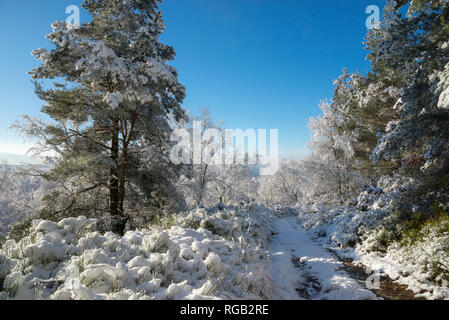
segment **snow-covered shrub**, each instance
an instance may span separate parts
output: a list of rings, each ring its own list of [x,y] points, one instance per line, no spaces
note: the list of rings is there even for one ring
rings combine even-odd
[[[315,203],[315,204],[307,206],[302,206],[298,208],[299,218],[306,229],[311,230],[318,236],[327,238],[329,241],[344,247],[349,246],[353,247],[358,243],[364,240],[367,233],[371,233],[376,230],[384,224],[384,220],[391,216],[391,213],[395,208],[397,200],[401,195],[396,190],[388,189],[393,191],[386,193],[383,188],[375,187],[366,187],[364,191],[360,193],[357,199],[354,203],[343,206],[325,207]],[[386,185],[385,180],[383,185]]]
[[[81,217],[63,219],[58,223],[42,220],[33,221],[29,234],[20,241],[8,240],[0,251],[0,279],[2,279],[2,295],[11,299],[216,299],[259,299],[272,297],[271,279],[268,272],[266,254],[262,247],[247,241],[242,236],[234,241],[215,234],[196,224],[196,229],[174,226],[166,230],[156,228],[128,231],[122,238],[110,232],[101,235],[96,229],[97,220]],[[260,232],[270,233],[260,222],[268,217],[256,218],[253,212],[253,227]],[[220,213],[235,223],[239,220],[232,220],[232,215],[239,216],[242,221],[245,213],[236,213],[230,210]],[[212,220],[217,229],[225,235],[230,235],[228,230],[224,227],[220,230],[217,221]],[[249,231],[248,219],[238,225],[243,230]],[[192,217],[177,218],[186,222]],[[267,239],[269,235],[261,235],[258,239]],[[221,214],[217,212],[211,216]]]
[[[299,218],[305,228],[311,230],[316,236],[324,238],[329,245],[354,249],[346,250],[346,254],[355,259],[355,263],[360,263],[374,270],[380,270],[392,279],[405,285],[419,296],[434,299],[449,298],[449,220],[444,208],[436,205],[431,209],[435,212],[430,219],[427,213],[419,211],[407,213],[398,209],[397,204],[401,197],[402,191],[406,191],[407,182],[414,183],[406,179],[385,178],[379,183],[383,188],[368,188],[361,193],[355,206],[345,206],[326,208],[315,205],[299,208]]]
[[[327,238],[331,242],[343,247],[351,246],[352,247],[361,240],[361,235],[377,226],[385,215],[385,212],[380,210],[360,211],[354,208],[341,206],[343,207],[320,208],[315,212],[310,212],[303,209],[299,209],[299,218],[305,228],[312,231],[319,237]]]
[[[235,240],[243,238],[246,243],[251,243],[257,245],[265,246],[271,240],[273,219],[277,218],[282,212],[271,210],[263,206],[253,204],[241,207],[231,206],[220,208],[217,207],[208,209],[203,208],[194,210],[174,216],[175,224],[188,228],[196,228],[201,227],[210,231],[214,234],[230,240]]]
[[[386,275],[402,284],[407,285],[410,290],[421,296],[431,299],[449,299],[449,220],[447,216],[438,219],[430,220],[415,229],[404,231],[397,230],[394,235],[388,234],[389,230],[384,227],[372,232],[356,249],[358,261],[374,269],[382,270]],[[383,247],[383,251],[375,250],[381,241],[386,238],[392,241]]]

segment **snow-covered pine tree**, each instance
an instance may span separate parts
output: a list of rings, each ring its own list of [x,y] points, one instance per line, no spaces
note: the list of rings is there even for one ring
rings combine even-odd
[[[398,112],[396,112],[390,107],[398,100],[401,90],[395,85],[397,81],[393,75],[383,76],[381,72],[377,72],[369,73],[368,76],[363,76],[359,73],[351,74],[344,70],[343,74],[334,82],[335,85],[334,96],[332,100],[332,108],[336,109],[340,115],[341,119],[338,130],[341,132],[350,132],[356,136],[352,144],[354,149],[355,158],[367,161],[378,141],[378,133],[384,131],[386,124],[390,121],[398,118]]]
[[[392,72],[380,65],[372,65],[374,72],[369,72],[367,76],[364,76],[359,73],[347,73],[346,69],[341,76],[334,83],[335,85],[334,96],[332,100],[332,108],[336,110],[339,114],[340,119],[337,130],[341,134],[349,135],[353,136],[352,145],[354,152],[353,168],[355,169],[368,180],[372,182],[377,181],[380,176],[390,173],[396,166],[395,162],[388,161],[382,161],[374,165],[371,160],[370,157],[377,144],[380,134],[384,133],[387,123],[399,119],[399,111],[392,108],[402,93],[402,83],[396,73]]]
[[[31,72],[36,84],[36,94],[46,103],[41,110],[53,120],[48,123],[28,118],[28,123],[21,124],[22,131],[38,139],[41,152],[50,151],[57,157],[57,165],[45,175],[48,179],[61,182],[63,186],[47,198],[48,206],[45,218],[78,215],[109,213],[112,219],[112,230],[119,234],[123,233],[128,217],[125,203],[132,192],[150,201],[173,174],[177,169],[168,161],[170,129],[168,118],[170,114],[178,120],[186,116],[180,106],[185,96],[185,88],[177,81],[177,71],[166,63],[175,57],[174,48],[160,43],[159,38],[164,28],[157,0],[85,0],[82,5],[91,15],[91,21],[75,28],[63,22],[52,23],[53,32],[47,36],[55,47],[51,50],[39,49],[32,52],[43,63]],[[54,80],[53,86],[44,87],[49,84],[48,79]],[[156,167],[158,172],[150,171]]]
[[[383,65],[406,80],[402,93],[393,108],[401,113],[399,119],[390,121],[371,158],[377,162],[383,159],[399,161],[409,171],[414,170],[422,186],[416,193],[421,197],[426,193],[435,195],[448,190],[449,164],[449,105],[447,97],[449,73],[449,2],[441,0],[426,1],[422,0],[411,1],[389,2],[389,17],[368,41],[368,48],[372,49],[370,60]],[[400,10],[405,7],[408,15],[402,16]],[[425,174],[420,176],[420,170]]]

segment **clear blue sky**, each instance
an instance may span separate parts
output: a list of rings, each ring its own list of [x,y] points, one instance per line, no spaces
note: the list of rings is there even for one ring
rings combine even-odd
[[[279,129],[281,154],[304,154],[310,136],[307,126],[308,119],[319,114],[318,104],[321,100],[332,97],[333,80],[339,76],[343,67],[365,73],[368,67],[362,42],[366,33],[365,21],[368,16],[365,12],[368,5],[384,6],[385,0],[166,0],[161,6],[167,28],[162,37],[163,42],[173,46],[177,54],[174,66],[178,69],[180,82],[187,87],[186,108],[195,112],[200,108],[208,107],[216,117],[222,119],[226,128],[269,128]],[[7,128],[24,113],[40,117],[41,101],[34,96],[33,87],[26,72],[37,66],[38,62],[30,54],[32,49],[49,46],[49,41],[43,37],[51,31],[50,24],[57,20],[66,20],[65,8],[69,5],[80,5],[82,0],[28,0],[8,1],[0,0],[0,38],[2,42],[0,53],[0,152],[23,153],[22,139],[13,132],[8,132]],[[89,19],[87,12],[81,11],[81,19],[85,21]]]

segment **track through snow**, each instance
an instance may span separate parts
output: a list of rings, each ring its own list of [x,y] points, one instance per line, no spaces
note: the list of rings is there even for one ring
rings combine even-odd
[[[324,248],[315,242],[294,216],[280,219],[275,222],[276,235],[270,247],[270,255],[273,262],[270,272],[275,284],[276,298],[285,300],[308,299],[338,300],[361,299],[377,299],[376,295],[365,288],[341,269],[343,265],[340,261]]]

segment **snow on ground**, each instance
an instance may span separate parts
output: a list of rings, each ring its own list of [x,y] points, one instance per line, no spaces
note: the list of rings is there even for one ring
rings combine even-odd
[[[3,290],[0,294],[0,298],[19,299],[212,299],[272,299],[272,281],[269,275],[267,254],[262,244],[268,237],[271,213],[249,208],[249,211],[228,209],[216,212],[199,209],[179,219],[193,226],[189,228],[176,225],[164,230],[152,228],[127,232],[122,238],[108,231],[103,235],[96,231],[96,220],[82,217],[65,219],[57,223],[41,220],[35,220],[28,236],[17,242],[8,239],[0,251],[0,286]],[[204,217],[200,224],[190,219]],[[249,237],[260,241],[249,241]]]
[[[363,287],[355,280],[350,277],[341,269],[343,266],[340,261],[325,249],[314,241],[306,230],[302,228],[296,217],[288,217],[275,220],[275,229],[277,234],[270,248],[270,254],[272,261],[271,275],[274,281],[276,298],[281,299],[327,299],[331,300],[368,299],[376,299],[376,295]]]
[[[123,238],[109,232],[102,234],[96,230],[96,220],[81,217],[64,219],[57,223],[35,219],[28,235],[19,242],[8,240],[0,251],[0,298],[19,299],[330,299],[377,299],[374,294],[342,270],[343,264],[326,249],[325,243],[320,241],[330,238],[314,239],[314,231],[323,230],[318,222],[316,230],[307,230],[303,226],[304,221],[296,216],[297,211],[284,208],[273,211],[261,206],[197,209],[170,218],[165,226],[151,226],[140,230],[128,231]],[[329,226],[328,237],[332,236],[331,230],[336,231],[341,229]],[[335,219],[341,224],[345,219]]]

